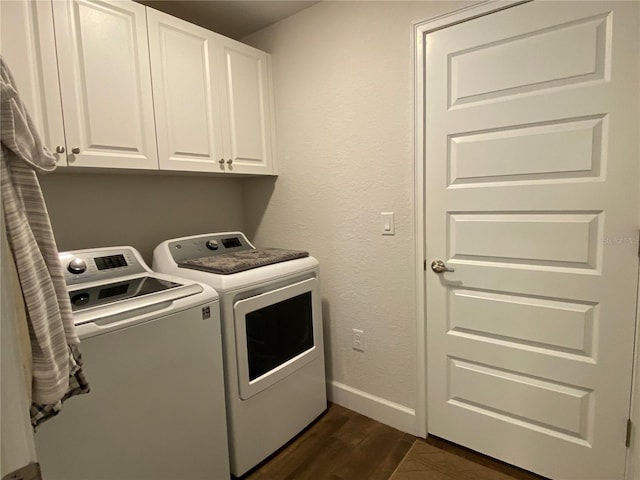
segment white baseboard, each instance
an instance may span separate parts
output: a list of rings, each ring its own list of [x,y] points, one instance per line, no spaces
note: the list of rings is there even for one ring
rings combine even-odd
[[[417,435],[418,430],[415,410],[373,395],[367,393],[349,386],[335,381],[328,382],[328,399],[330,401],[399,430],[413,435]]]

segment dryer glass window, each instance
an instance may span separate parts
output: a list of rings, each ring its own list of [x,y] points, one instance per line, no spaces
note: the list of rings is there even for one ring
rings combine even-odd
[[[249,377],[250,382],[261,376],[313,347],[314,343],[312,315],[312,292],[302,294],[248,313],[246,317],[246,325]]]

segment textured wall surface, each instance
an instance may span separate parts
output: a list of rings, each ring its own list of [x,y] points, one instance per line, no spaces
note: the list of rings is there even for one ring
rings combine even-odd
[[[260,245],[307,249],[319,259],[328,360],[327,365],[329,379],[415,409],[416,387],[416,263],[421,261],[416,254],[414,224],[412,110],[412,22],[426,19],[466,6],[465,2],[339,2],[319,3],[244,40],[273,54],[278,156],[280,175],[277,180],[255,179],[245,183],[246,232]],[[395,211],[396,236],[381,236],[383,211]],[[352,328],[365,331],[365,352],[358,352],[351,348]]]
[[[152,174],[86,174],[66,173],[61,169],[51,174],[40,177],[41,184],[60,251],[64,250],[123,245],[131,245],[138,249],[150,266],[153,248],[159,243],[170,238],[214,231],[243,230],[244,224],[242,180],[202,176],[180,176]]]

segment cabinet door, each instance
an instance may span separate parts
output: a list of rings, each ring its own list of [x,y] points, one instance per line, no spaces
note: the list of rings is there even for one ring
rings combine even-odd
[[[68,161],[71,166],[157,169],[157,155],[146,28],[145,6],[129,1],[70,0],[53,2],[53,7],[66,137],[69,151]]]
[[[222,101],[226,168],[230,173],[275,174],[273,150],[272,129],[274,124],[271,91],[269,54],[227,38],[218,36],[224,65],[221,97]]]
[[[214,47],[216,36],[209,31],[166,14],[147,8],[149,42],[160,169],[212,172],[221,172],[225,169],[219,162],[223,154],[216,70],[219,63],[216,61]]]
[[[66,155],[55,152],[57,148],[61,149],[65,148],[65,143],[53,26],[52,6],[50,2],[41,1],[3,0],[0,4],[0,39],[1,52],[13,75],[19,93],[27,108],[44,143],[56,157],[59,166],[66,165]]]

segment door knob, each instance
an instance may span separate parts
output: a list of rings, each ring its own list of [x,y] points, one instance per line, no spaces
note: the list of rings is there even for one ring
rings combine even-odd
[[[437,259],[439,260],[434,260],[431,264],[431,268],[435,273],[454,272],[454,268],[448,268],[445,263],[441,260]]]
[[[220,165],[223,165],[225,162],[226,161],[222,158],[218,161]]]
[[[81,148],[75,147],[73,148],[72,149],[72,153],[77,155],[78,154],[79,154],[81,150],[79,149]]]
[[[56,150],[56,153],[61,154],[63,154],[65,151],[65,147],[63,146],[57,146],[55,150]]]
[[[228,165],[232,165],[233,161],[234,160],[230,159],[226,161],[228,162],[227,163]]]

